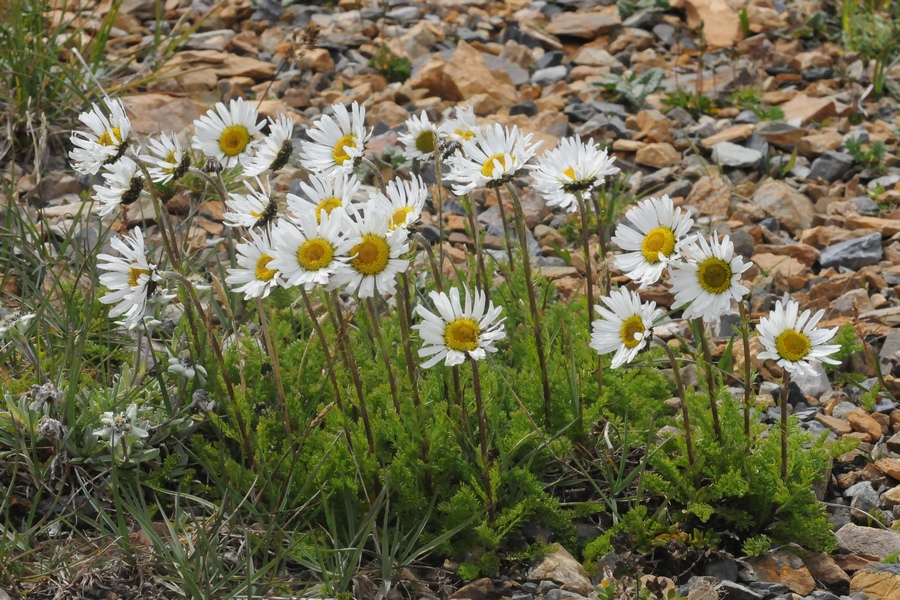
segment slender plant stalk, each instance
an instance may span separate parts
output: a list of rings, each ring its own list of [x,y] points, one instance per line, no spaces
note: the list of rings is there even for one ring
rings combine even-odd
[[[475,359],[470,360],[472,367],[474,395],[475,395],[477,416],[479,429],[479,442],[481,454],[482,472],[488,504],[489,516],[490,521],[494,522],[496,518],[490,475],[486,425],[484,406],[478,365]]]
[[[410,236],[421,248],[425,250],[428,256],[430,265],[435,282],[436,287],[438,291],[443,291],[442,278],[442,272],[437,264],[433,249],[426,239],[420,233],[411,233]]]
[[[783,372],[783,391],[781,401],[781,471],[782,481],[786,484],[788,475],[788,411],[787,409],[790,391],[790,376],[789,372],[786,368]]]
[[[487,276],[482,245],[480,232],[478,226],[474,207],[467,194],[461,197],[466,213],[473,239],[476,262],[476,286],[482,290],[486,297],[489,297],[490,287],[491,283]]]
[[[744,356],[744,363],[743,367],[744,381],[743,413],[744,419],[744,430],[745,436],[749,441],[750,435],[750,415],[751,393],[751,366],[749,340],[750,332],[750,325],[749,318],[746,307],[742,299],[739,303],[740,316],[742,323],[741,333]]]
[[[678,395],[681,401],[681,407],[684,426],[684,433],[688,459],[694,479],[695,485],[699,483],[697,479],[697,474],[694,469],[695,465],[694,451],[687,399],[685,395],[678,362],[672,350],[665,341],[659,338],[654,338],[657,342],[664,350],[669,360],[672,369]]]
[[[512,246],[507,223],[504,206],[499,187],[495,188],[501,219],[501,223],[503,227],[505,244],[509,262],[509,267],[511,272],[515,270],[515,266],[513,258]],[[522,251],[524,256],[527,256],[527,250],[524,240],[522,243]],[[516,195],[515,202],[518,206],[518,198]],[[511,184],[507,184],[507,189],[511,188]],[[515,210],[520,213],[520,207]]]
[[[532,320],[532,326],[541,373],[544,408],[544,417],[545,427],[549,429],[552,423],[552,399],[542,333],[542,326],[541,315],[537,305],[537,301],[533,282],[530,259],[527,249],[527,241],[524,214],[517,194],[511,183],[507,182],[506,187],[513,199],[523,261],[523,270],[528,294],[529,304]]]
[[[602,193],[593,197],[593,204],[595,212],[597,216],[597,222],[598,242],[602,262],[606,260],[607,247],[606,240],[606,230],[605,203]]]
[[[276,389],[280,405],[286,433],[291,437],[292,434],[286,397],[277,349],[273,340],[266,316],[262,297],[256,297],[257,311],[261,329],[266,346],[266,350],[272,365],[273,373],[276,385]]]
[[[716,399],[716,392],[714,383],[712,357],[704,325],[701,319],[697,318],[695,321],[700,339],[705,365],[705,370],[708,394],[714,429],[717,441],[721,443],[722,437],[721,424],[719,418]]]
[[[389,354],[385,345],[380,326],[380,320],[373,298],[369,296],[366,300],[367,307],[373,327],[373,332],[377,343],[380,350],[385,367],[396,413],[401,414],[401,405],[396,380],[394,376],[393,369]]]
[[[439,225],[439,263],[443,269],[444,255],[444,229],[443,208],[442,165],[442,154],[440,148],[440,141],[435,134],[433,137],[433,158],[436,184],[435,187],[435,195],[434,202],[437,206],[437,210]]]
[[[418,375],[417,364],[413,356],[411,344],[412,339],[411,324],[411,302],[408,278],[406,273],[400,273],[400,292],[397,297],[398,298],[401,333],[403,341],[402,345],[404,353],[406,364],[414,405],[418,409],[420,405],[420,398],[418,390]]]
[[[589,203],[584,200],[582,192],[576,191],[576,197],[580,208],[582,225],[582,250],[585,267],[586,291],[588,309],[587,313],[588,317],[587,329],[590,333],[594,319],[594,309],[595,303],[594,298],[592,265],[589,242],[589,230],[590,208]],[[602,398],[603,390],[603,370],[602,357],[598,354],[596,371],[597,377],[597,399]],[[578,425],[578,431],[582,431],[583,423],[583,401],[579,404]]]
[[[374,175],[378,183],[380,191],[384,193],[386,188],[384,179],[383,175],[377,165],[372,161],[365,157],[361,157],[361,163],[366,165],[366,166]]]

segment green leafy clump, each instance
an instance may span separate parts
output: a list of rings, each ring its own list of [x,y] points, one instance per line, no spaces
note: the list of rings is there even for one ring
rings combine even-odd
[[[760,121],[775,121],[784,119],[784,111],[779,107],[766,105],[763,101],[763,97],[762,92],[754,88],[748,87],[737,91],[728,97],[727,101],[740,110],[750,110],[755,114]]]
[[[386,46],[380,46],[369,60],[369,65],[377,70],[389,83],[403,83],[411,76],[412,64],[409,58],[398,56],[394,53]]]
[[[876,173],[881,173],[886,172],[886,168],[883,163],[886,152],[886,145],[879,140],[868,145],[863,144],[859,139],[850,138],[845,141],[845,145],[847,152],[853,159],[864,167],[870,169]]]
[[[696,119],[703,115],[707,115],[711,116],[716,114],[717,110],[715,103],[712,99],[703,94],[689,92],[680,88],[671,92],[667,92],[665,96],[662,100],[663,105],[669,108],[681,107],[691,114],[692,117]]]
[[[829,343],[839,345],[839,350],[829,357],[841,363],[857,352],[863,350],[863,345],[859,337],[859,333],[853,324],[846,324],[840,328],[834,339]],[[826,372],[831,372],[837,369],[841,365],[825,364]]]
[[[630,77],[623,77],[612,74],[607,75],[599,85],[612,92],[618,97],[622,98],[635,108],[642,108],[648,96],[658,88],[664,76],[664,71],[657,66],[637,75]]]
[[[742,550],[745,555],[752,557],[762,556],[768,553],[771,548],[772,542],[771,538],[766,535],[758,535],[747,539],[742,546]]]

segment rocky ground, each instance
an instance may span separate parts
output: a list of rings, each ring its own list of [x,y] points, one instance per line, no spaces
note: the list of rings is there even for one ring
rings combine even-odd
[[[517,125],[551,148],[564,136],[578,134],[608,143],[622,171],[622,192],[632,198],[667,194],[692,211],[702,226],[731,235],[739,252],[756,265],[744,278],[756,281],[751,307],[755,316],[770,309],[774,298],[788,291],[805,307],[826,309],[825,326],[857,322],[870,347],[850,358],[849,370],[864,375],[870,388],[877,375],[870,362],[878,360],[890,392],[900,395],[900,165],[896,132],[900,107],[894,99],[865,96],[873,66],[820,31],[805,38],[802,31],[822,3],[784,0],[673,0],[671,9],[622,11],[607,1],[475,0],[391,1],[385,5],[343,0],[334,8],[273,2],[167,0],[164,21],[157,23],[155,0],[124,0],[108,46],[111,62],[133,61],[111,88],[132,86],[125,99],[138,138],[172,130],[187,140],[191,123],[217,101],[240,95],[259,99],[263,116],[283,112],[294,118],[296,139],[331,103],[363,102],[374,134],[369,151],[374,158],[388,157],[397,144],[397,130],[411,114],[426,110],[434,121],[457,103],[469,102],[483,121]],[[900,532],[872,526],[874,516],[889,524],[900,521],[900,409],[889,398],[864,407],[860,393],[835,389],[825,374],[797,382],[803,393],[791,407],[809,431],[859,438],[859,449],[839,459],[820,498],[828,504],[841,546],[839,555],[809,554],[802,559],[784,548],[760,559],[727,559],[711,565],[678,588],[691,600],[796,598],[830,600],[849,594],[854,598],[900,598],[900,565],[881,562],[900,551]],[[429,585],[430,593],[457,598],[559,599],[592,596],[594,584],[563,550],[519,578],[475,581],[464,587]],[[50,150],[41,173],[23,165],[15,183],[17,193],[59,230],[84,229],[76,220],[87,183],[66,172],[63,153]],[[525,192],[523,200],[534,240],[531,251],[544,273],[566,298],[581,292],[585,264],[575,250],[567,262],[558,250],[572,244],[563,233],[568,217],[551,211],[536,194]],[[223,233],[221,202],[205,201],[188,235],[195,250],[214,246]],[[627,80],[657,67],[663,71],[659,86],[638,107],[604,85],[612,74]],[[444,202],[447,260],[462,263],[471,246],[457,202]],[[368,61],[384,46],[413,63],[410,79],[390,84]],[[666,93],[679,90],[704,93],[718,104],[714,116],[694,116],[684,107],[666,107]],[[502,255],[502,229],[495,195],[481,196],[479,220],[488,230],[487,247]],[[785,117],[766,121],[726,99],[746,87],[760,91],[762,106],[780,106]],[[864,164],[848,150],[847,140],[887,145],[884,158]],[[297,38],[311,22],[320,28],[318,47],[295,60]],[[288,167],[273,180],[276,190],[292,192],[300,170]],[[185,192],[169,200],[168,211],[177,216],[197,208]],[[651,288],[646,297],[670,305],[666,287]],[[131,220],[153,222],[152,210],[129,209]],[[165,53],[155,43],[157,26],[174,49]],[[437,216],[425,213],[423,222],[437,232]],[[770,403],[773,422],[775,402],[764,388],[759,398]],[[746,6],[745,29],[738,12]]]

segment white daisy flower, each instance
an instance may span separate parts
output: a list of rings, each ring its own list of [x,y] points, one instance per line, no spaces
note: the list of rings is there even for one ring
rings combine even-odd
[[[107,427],[94,430],[93,434],[98,437],[105,438],[109,438],[109,443],[111,447],[116,447],[122,438],[126,438],[126,442],[128,442],[127,436],[131,436],[135,438],[145,438],[149,435],[146,430],[136,425],[137,417],[137,407],[134,403],[128,406],[125,412],[104,412],[99,421]]]
[[[353,211],[352,204],[353,195],[360,189],[360,183],[354,175],[338,171],[333,177],[328,177],[310,174],[310,184],[299,181],[300,187],[306,197],[301,197],[290,193],[286,195],[288,208],[294,215],[299,215],[314,208],[317,219],[321,218],[322,214],[330,214],[335,208],[342,207],[348,215]]]
[[[392,230],[399,227],[408,229],[419,220],[427,195],[427,188],[423,180],[417,175],[413,175],[410,181],[402,181],[396,178],[387,183],[385,193],[377,192],[371,196],[370,202],[389,213],[388,229]]]
[[[689,262],[676,262],[671,265],[670,275],[675,301],[671,308],[675,309],[690,304],[682,316],[687,319],[699,317],[708,320],[730,311],[732,300],[739,300],[750,290],[740,283],[741,274],[750,268],[751,264],[745,264],[739,254],[735,256],[733,244],[727,235],[720,243],[714,236],[709,243],[703,236],[687,244],[684,249]]]
[[[293,152],[292,136],[294,125],[292,120],[286,115],[279,113],[276,119],[269,119],[270,123],[269,127],[270,131],[269,135],[264,138],[256,153],[246,164],[244,170],[244,175],[248,177],[260,175],[268,169],[275,173],[286,165],[292,156]]]
[[[495,343],[507,336],[501,324],[506,317],[498,319],[502,311],[502,307],[495,307],[492,302],[487,301],[483,292],[476,290],[473,297],[464,287],[464,305],[461,301],[459,289],[451,288],[449,296],[442,292],[432,291],[429,296],[437,311],[433,313],[421,305],[416,306],[416,312],[423,318],[423,322],[412,327],[418,330],[424,344],[417,354],[422,358],[431,357],[421,366],[428,369],[443,360],[446,366],[454,366],[463,363],[467,356],[476,361],[486,358],[488,352],[493,353],[497,351]]]
[[[326,114],[317,120],[307,132],[312,141],[303,145],[300,156],[302,166],[311,171],[332,175],[339,171],[350,173],[364,153],[366,143],[371,133],[365,130],[365,108],[353,101],[350,113],[343,104],[336,104],[332,106],[336,119]]]
[[[530,144],[533,134],[522,135],[515,125],[510,131],[498,123],[476,131],[473,138],[462,142],[463,156],[456,154],[447,159],[451,169],[449,178],[459,184],[453,186],[453,193],[460,196],[480,187],[496,187],[510,180],[533,156],[540,143]]]
[[[241,98],[231,100],[228,108],[221,102],[194,122],[196,134],[192,137],[192,146],[207,156],[217,159],[224,169],[232,168],[239,164],[246,165],[252,157],[255,149],[259,142],[257,137],[264,122],[257,122],[259,116],[254,106]]]
[[[98,268],[108,272],[99,275],[99,282],[112,291],[100,298],[102,304],[116,304],[109,313],[110,317],[126,316],[122,323],[130,330],[140,323],[145,313],[148,297],[155,292],[158,283],[162,278],[156,269],[156,265],[147,260],[142,230],[138,227],[134,229],[132,234],[111,240],[111,245],[122,256],[114,256],[107,254],[99,254]]]
[[[401,227],[388,232],[389,214],[376,206],[368,205],[356,214],[354,231],[348,235],[358,239],[357,243],[350,249],[349,269],[333,276],[332,287],[338,287],[346,284],[345,292],[352,293],[358,290],[359,298],[366,298],[374,296],[376,289],[383,297],[392,294],[395,290],[397,274],[407,269],[410,261],[399,258],[408,251],[407,230]]]
[[[89,128],[89,132],[74,131],[70,139],[75,147],[69,154],[74,171],[85,174],[96,174],[103,165],[114,163],[123,156],[128,146],[131,129],[130,121],[126,115],[124,105],[121,100],[105,98],[105,103],[110,116],[105,114],[98,104],[93,104],[90,110],[80,114],[78,119]]]
[[[103,217],[112,213],[118,205],[129,205],[138,200],[143,189],[144,179],[136,163],[128,157],[123,157],[116,162],[105,166],[102,175],[107,185],[103,186],[98,184],[94,185],[95,198],[102,204],[98,214]]]
[[[460,143],[473,139],[480,128],[477,124],[473,106],[466,104],[455,107],[455,119],[448,120],[445,125],[448,137],[453,140]]]
[[[347,272],[350,250],[362,240],[358,237],[348,237],[348,232],[352,232],[354,228],[349,222],[349,217],[342,211],[336,211],[330,214],[323,212],[318,222],[312,209],[299,214],[296,219],[280,221],[272,237],[276,240],[272,253],[274,259],[268,267],[279,270],[282,278],[281,284],[286,287],[303,285],[307,290],[311,290],[317,285],[328,286],[335,274]]]
[[[177,180],[186,174],[191,164],[191,156],[184,150],[178,137],[172,132],[171,137],[162,132],[159,140],[151,138],[148,142],[150,154],[141,155],[140,159],[146,162],[151,179],[156,183],[162,184]]]
[[[642,303],[639,294],[623,288],[611,292],[609,296],[600,298],[607,308],[596,304],[595,309],[601,317],[593,322],[590,346],[600,354],[615,353],[612,360],[612,369],[632,361],[641,350],[648,344],[651,331],[654,324],[663,314],[663,310],[656,308],[656,302]]]
[[[244,185],[249,190],[249,194],[230,194],[225,203],[229,210],[224,215],[224,222],[228,227],[264,228],[277,216],[278,210],[277,202],[271,195],[271,191],[268,180],[264,184],[258,177],[254,178],[259,189],[254,188],[249,181],[244,181]]]
[[[446,135],[445,127],[431,123],[425,111],[419,116],[413,115],[406,122],[407,132],[399,135],[398,139],[404,146],[404,156],[411,160],[427,160],[433,157],[434,150],[439,147],[441,141]]]
[[[759,360],[774,359],[778,365],[791,373],[815,375],[814,367],[819,363],[839,364],[839,362],[828,357],[840,349],[840,345],[825,345],[836,333],[839,328],[819,329],[816,326],[825,313],[823,309],[812,315],[808,309],[798,316],[799,304],[791,299],[784,306],[779,299],[768,317],[762,317],[757,328],[758,336],[766,350],[758,354]]]
[[[612,165],[616,157],[609,157],[606,150],[600,151],[591,139],[584,144],[577,134],[574,138],[563,138],[556,149],[544,153],[538,160],[532,171],[536,190],[545,196],[547,205],[551,207],[558,206],[570,212],[575,212],[578,207],[576,194],[581,193],[583,198],[595,188],[604,183],[606,176],[618,173],[620,169]]]
[[[249,240],[245,243],[240,243],[236,245],[238,268],[228,268],[226,282],[231,285],[235,293],[243,293],[246,300],[259,297],[266,298],[273,288],[280,284],[281,278],[279,271],[271,267],[270,263],[274,260],[273,251],[268,240],[268,236],[253,230],[249,230]]]
[[[632,226],[623,223],[619,224],[611,240],[627,252],[615,258],[615,265],[643,288],[658,281],[666,267],[671,261],[680,259],[682,246],[688,241],[685,236],[694,224],[689,212],[682,215],[681,208],[675,209],[672,200],[665,194],[662,198],[651,198],[643,200],[625,214],[625,218]]]

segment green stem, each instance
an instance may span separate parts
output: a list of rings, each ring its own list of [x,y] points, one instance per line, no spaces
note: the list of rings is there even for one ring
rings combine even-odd
[[[420,405],[420,399],[418,389],[418,383],[417,364],[412,354],[411,309],[411,302],[408,278],[407,273],[400,273],[400,293],[398,297],[401,333],[403,341],[402,345],[404,352],[409,380],[413,397],[414,406],[418,409]]]
[[[589,222],[590,216],[589,203],[585,202],[582,193],[578,190],[576,197],[580,208],[582,225],[582,250],[585,269],[586,290],[588,310],[588,329],[590,333],[594,319],[595,304],[594,297],[592,264],[589,243]],[[598,354],[596,371],[597,377],[597,397],[598,401],[602,398],[603,390],[603,368],[602,357]],[[583,431],[583,403],[579,403],[578,418],[578,431]]]
[[[743,372],[744,376],[744,390],[743,405],[744,427],[745,436],[749,441],[750,435],[750,411],[752,387],[751,376],[751,365],[749,341],[750,331],[750,324],[746,307],[742,299],[739,303],[740,316],[742,323],[741,333],[744,358]]]
[[[698,318],[695,321],[701,345],[705,364],[705,371],[707,387],[711,413],[713,420],[713,424],[717,441],[721,443],[722,437],[721,424],[719,418],[716,399],[716,392],[714,384],[713,367],[709,342],[706,335],[706,331],[702,320]]]
[[[373,329],[374,336],[380,350],[385,367],[396,413],[401,414],[401,405],[396,382],[394,375],[389,353],[388,353],[380,327],[379,319],[373,298],[370,297],[366,299],[366,303]]]
[[[282,376],[280,361],[278,355],[277,348],[273,340],[269,326],[267,321],[262,297],[257,297],[256,300],[258,316],[268,356],[272,366],[275,383],[284,423],[285,431],[292,438],[292,431],[290,423],[289,414]]]
[[[787,409],[790,391],[790,376],[789,371],[784,370],[783,375],[783,389],[781,401],[781,472],[782,480],[786,485],[788,474],[788,411]]]
[[[485,413],[483,401],[479,370],[477,360],[471,359],[470,362],[472,366],[474,395],[475,395],[477,416],[479,431],[479,441],[481,453],[482,472],[488,504],[489,516],[490,522],[494,522],[496,518],[490,475]]]
[[[478,226],[474,207],[469,199],[468,195],[464,195],[461,200],[465,208],[473,240],[476,262],[476,286],[480,288],[484,293],[486,297],[489,297],[491,283],[487,276],[482,245],[480,232]]]
[[[678,362],[672,350],[664,340],[658,338],[654,338],[664,350],[668,358],[671,365],[678,395],[681,401],[682,414],[684,425],[684,433],[688,459],[692,472],[694,478],[695,486],[699,484],[697,472],[694,470],[695,464],[694,451],[687,399],[685,395]]]
[[[501,220],[503,228],[505,244],[509,262],[510,272],[514,272],[515,268],[512,250],[512,246],[506,219],[505,210],[499,187],[495,188]],[[524,256],[528,256],[526,245],[522,240],[522,251]],[[519,202],[518,198],[513,192],[511,192],[515,197],[515,203],[518,207]],[[511,184],[507,184],[507,189],[512,188]],[[522,212],[519,206],[515,211]]]
[[[361,163],[366,165],[366,166],[374,175],[378,183],[380,191],[385,194],[386,187],[383,175],[378,167],[374,162],[369,159],[365,157],[361,157]]]

